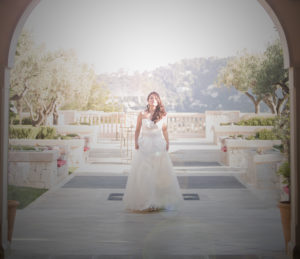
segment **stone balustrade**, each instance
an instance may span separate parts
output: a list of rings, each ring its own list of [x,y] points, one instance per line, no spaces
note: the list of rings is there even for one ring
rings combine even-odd
[[[197,113],[168,113],[167,117],[168,119],[168,130],[170,138],[183,137],[188,137],[205,138],[205,114]]]
[[[60,156],[59,150],[45,150],[40,152],[32,151],[9,151],[8,158],[8,183],[12,185],[28,187],[40,188],[44,188],[48,189],[54,186],[62,180],[68,175],[68,165],[66,164],[59,167],[57,162]]]

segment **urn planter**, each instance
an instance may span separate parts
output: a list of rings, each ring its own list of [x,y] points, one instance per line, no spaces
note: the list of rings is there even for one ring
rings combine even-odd
[[[278,205],[278,207],[280,211],[282,225],[285,242],[286,252],[288,251],[288,244],[291,238],[291,213],[290,202],[279,202]]]
[[[8,211],[7,215],[8,221],[8,237],[7,237],[9,242],[12,242],[12,237],[14,225],[16,213],[16,210],[20,203],[18,201],[14,200],[8,200]]]

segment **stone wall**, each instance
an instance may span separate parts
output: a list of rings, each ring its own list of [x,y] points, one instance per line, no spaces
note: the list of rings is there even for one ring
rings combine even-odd
[[[38,146],[49,146],[54,148],[56,147],[60,149],[60,153],[66,156],[63,158],[68,161],[68,165],[71,166],[78,166],[85,163],[85,155],[84,151],[85,141],[84,139],[59,140],[52,139],[9,139],[9,144],[14,145]]]
[[[12,185],[28,187],[40,188],[44,188],[48,189],[52,187],[58,183],[68,175],[68,165],[66,164],[60,167],[58,167],[57,161],[60,155],[59,150],[46,150],[41,152],[31,151],[9,151],[8,162],[8,183]]]

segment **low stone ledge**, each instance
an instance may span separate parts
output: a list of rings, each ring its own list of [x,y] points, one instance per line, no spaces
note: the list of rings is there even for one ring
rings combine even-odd
[[[84,148],[85,144],[85,140],[83,139],[71,139],[67,140],[51,139],[9,139],[9,144],[14,145],[36,146],[44,146],[59,147],[61,155],[63,154],[66,155],[66,160],[68,160],[68,164],[71,166],[76,166],[85,163]]]
[[[254,140],[236,139],[232,139],[226,138],[221,141],[223,145],[226,145],[227,149],[234,148],[238,148],[242,149],[242,148],[246,149],[253,148],[271,148],[275,145],[279,145],[281,144],[281,140]]]
[[[63,146],[61,145],[75,146],[84,145],[84,139],[70,139],[66,140],[52,139],[9,139],[9,144],[14,145],[29,145],[36,146],[34,145],[47,146]]]
[[[12,162],[49,162],[56,161],[59,157],[59,151],[57,150],[46,150],[44,151],[38,151],[40,152],[34,151],[9,151],[8,158],[9,161]]]

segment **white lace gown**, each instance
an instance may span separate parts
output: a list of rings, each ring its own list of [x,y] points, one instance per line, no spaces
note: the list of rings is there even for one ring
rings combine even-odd
[[[165,119],[161,120],[155,124],[152,120],[143,118],[142,121],[142,126],[139,141],[139,149],[134,153],[123,199],[126,209],[133,210],[143,210],[151,208],[158,209],[166,209],[170,210],[177,209],[183,200],[177,178],[173,170],[173,166],[168,153],[166,150],[166,142],[162,133],[162,125]]]

